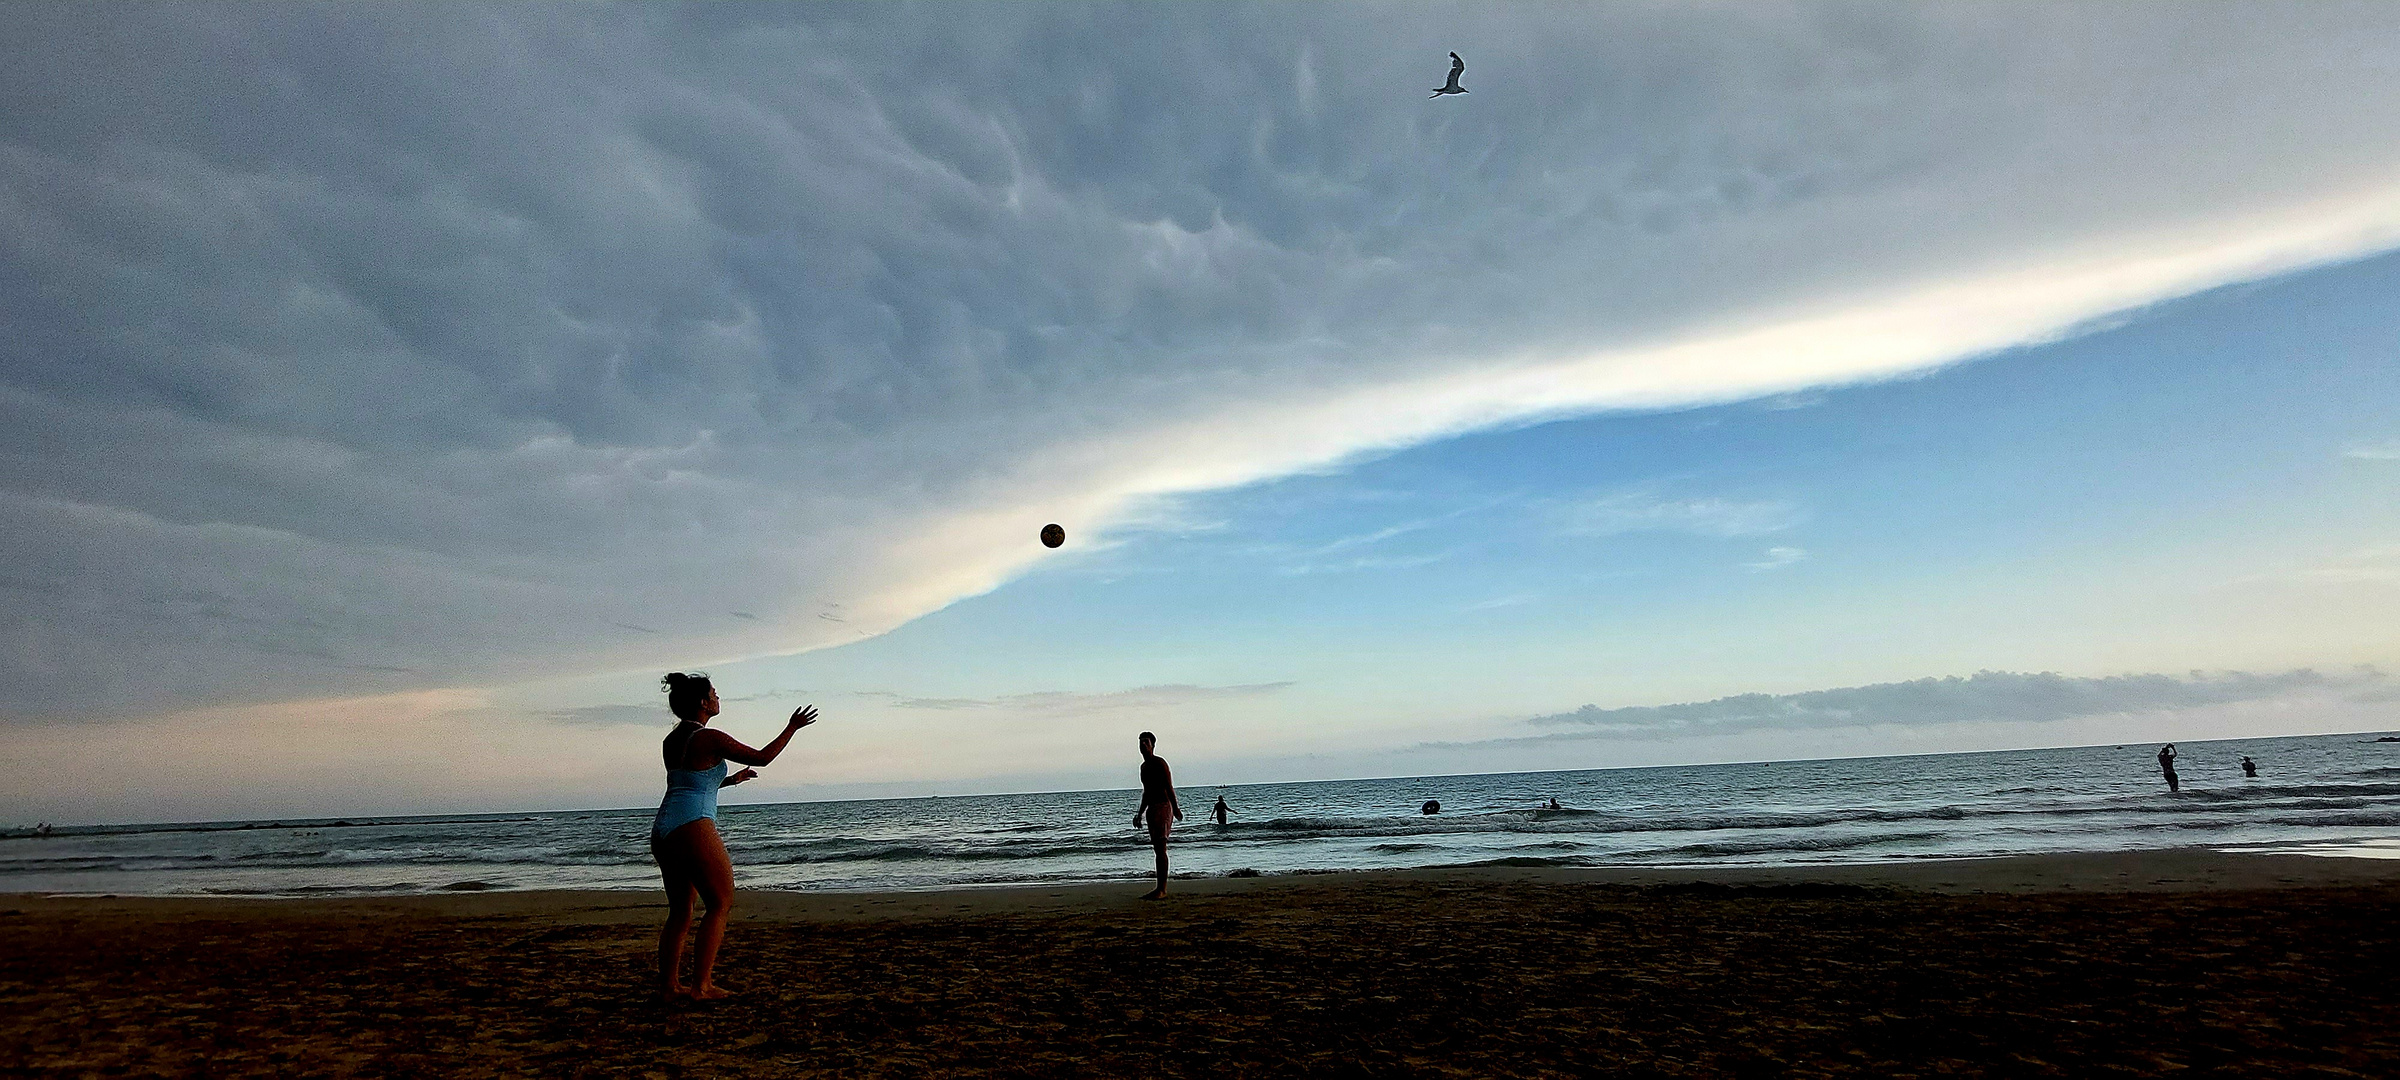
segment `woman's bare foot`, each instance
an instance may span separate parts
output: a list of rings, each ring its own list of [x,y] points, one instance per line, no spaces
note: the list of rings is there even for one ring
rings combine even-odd
[[[695,986],[690,992],[690,997],[698,1001],[719,1000],[733,996],[733,992],[726,990],[711,983]]]
[[[1147,900],[1155,900],[1162,899],[1166,894],[1166,889],[1162,886],[1155,889],[1151,892],[1143,895],[1140,899]]]
[[[680,985],[663,986],[660,990],[660,1000],[665,1003],[672,1004],[690,1001],[692,994],[690,990]]]

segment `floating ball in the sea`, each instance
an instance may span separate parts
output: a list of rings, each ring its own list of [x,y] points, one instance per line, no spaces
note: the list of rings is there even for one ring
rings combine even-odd
[[[1421,812],[1424,815],[1432,815],[1436,814],[1440,811],[1441,805],[1438,800],[1429,800],[1422,805]]]
[[[1063,545],[1065,538],[1065,532],[1061,525],[1053,523],[1043,527],[1040,533],[1041,542],[1047,547],[1055,549]]]

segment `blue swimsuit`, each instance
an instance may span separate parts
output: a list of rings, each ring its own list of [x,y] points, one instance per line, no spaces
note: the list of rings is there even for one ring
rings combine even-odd
[[[653,825],[653,843],[663,840],[681,826],[703,818],[715,820],[718,809],[718,793],[727,774],[727,763],[722,759],[711,769],[685,769],[671,768],[667,770],[668,786]],[[684,747],[688,752],[689,736]]]

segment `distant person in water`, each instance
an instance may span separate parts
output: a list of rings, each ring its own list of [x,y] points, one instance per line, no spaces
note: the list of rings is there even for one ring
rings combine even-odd
[[[1217,824],[1221,827],[1226,825],[1230,809],[1221,792],[1216,799],[1213,812]]]
[[[2165,780],[2168,784],[2171,792],[2179,792],[2179,780],[2174,764],[2176,753],[2174,745],[2170,743],[2162,747],[2156,756]]]
[[[663,998],[711,1000],[730,996],[713,982],[713,971],[734,892],[732,866],[716,825],[719,788],[745,782],[759,775],[750,767],[727,776],[728,761],[759,767],[775,761],[797,730],[815,721],[816,709],[806,705],[794,711],[781,734],[764,747],[754,749],[707,725],[721,711],[718,697],[707,675],[675,673],[662,678],[670,710],[679,720],[661,744],[669,785],[652,827],[651,850],[661,870],[670,908],[659,946],[660,988]],[[680,970],[695,894],[707,906],[700,930],[694,982],[687,988],[680,981]]]
[[[1133,818],[1137,827],[1146,826],[1155,853],[1156,887],[1143,899],[1161,899],[1166,893],[1169,864],[1167,847],[1172,823],[1185,817],[1178,804],[1167,761],[1155,755],[1156,735],[1145,731],[1138,736],[1138,745],[1143,758],[1139,773],[1143,791],[1141,804]]]
[[[2241,767],[2246,778],[2256,778],[2258,774],[2257,767],[2252,759],[2245,754],[2241,759]]]
[[[1554,811],[1563,809],[1560,803],[1553,797],[1549,799],[1546,809]]]

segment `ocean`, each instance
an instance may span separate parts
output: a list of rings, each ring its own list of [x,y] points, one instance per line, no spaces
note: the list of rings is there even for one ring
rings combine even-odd
[[[1656,768],[1490,774],[1182,788],[1186,819],[1173,834],[1174,872],[1192,876],[1472,865],[1582,866],[1807,864],[2180,847],[2400,857],[2400,744],[2371,733],[2179,744],[2182,792],[2168,793],[2148,745]],[[0,838],[0,892],[144,895],[339,895],[568,888],[651,889],[658,883],[646,844],[653,806],[622,810],[61,828],[44,838],[18,830]],[[1137,795],[1128,790],[727,806],[720,821],[743,888],[883,890],[1143,878],[1151,867],[1145,839],[1131,824]],[[1208,812],[1221,792],[1234,814],[1218,827]],[[2243,754],[2258,762],[2260,777],[2245,780],[2237,764]]]

